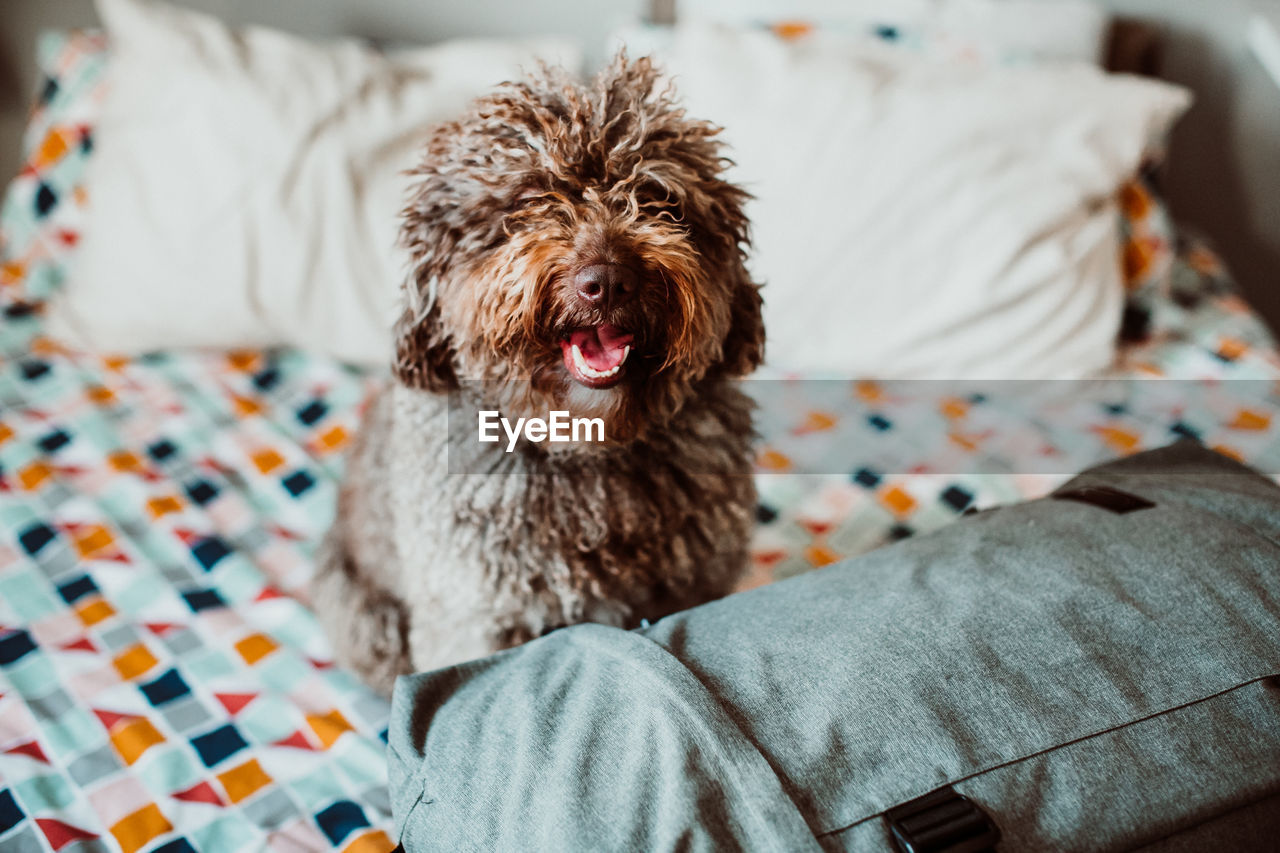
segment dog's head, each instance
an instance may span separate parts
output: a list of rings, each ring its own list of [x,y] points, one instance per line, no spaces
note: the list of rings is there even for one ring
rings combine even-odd
[[[726,164],[714,126],[687,117],[646,58],[630,61],[622,54],[588,87],[577,86],[562,72],[545,69],[524,81],[509,83],[474,103],[465,116],[436,129],[415,172],[416,188],[406,212],[401,238],[413,257],[405,309],[396,329],[395,370],[399,380],[412,387],[445,392],[465,383],[505,384],[503,414],[544,416],[555,408],[605,420],[608,440],[625,442],[670,419],[706,377],[744,375],[759,365],[763,351],[761,299],[743,264],[748,230],[742,207],[747,195],[721,177]]]

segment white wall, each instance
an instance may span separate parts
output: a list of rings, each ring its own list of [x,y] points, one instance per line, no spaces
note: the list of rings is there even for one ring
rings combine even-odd
[[[1166,187],[1177,217],[1209,233],[1254,303],[1280,331],[1280,92],[1246,48],[1245,27],[1250,11],[1260,8],[1280,9],[1280,0],[1100,0],[1116,12],[1160,23],[1166,30],[1165,76],[1196,91],[1198,103],[1176,131]],[[383,0],[180,0],[184,3],[239,21],[253,21],[312,35],[350,34],[401,41],[426,42],[462,35],[555,32],[571,33],[597,45],[616,24],[644,13],[648,0]],[[84,26],[95,21],[90,0],[0,0],[0,175],[13,173],[26,95],[35,85],[31,72],[34,35],[42,27]]]

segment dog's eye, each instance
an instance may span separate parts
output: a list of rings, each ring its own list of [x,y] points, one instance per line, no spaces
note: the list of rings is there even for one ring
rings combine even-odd
[[[547,193],[542,187],[531,187],[522,188],[516,197],[517,204],[524,204],[539,199]]]
[[[636,196],[640,203],[647,205],[667,205],[675,203],[674,195],[667,186],[657,181],[650,181],[641,182],[634,190]]]
[[[633,192],[638,205],[656,212],[661,210],[678,211],[680,198],[664,184],[655,180],[649,180],[641,183],[634,188]]]
[[[534,213],[542,201],[548,195],[548,191],[541,187],[526,186],[518,191],[511,200],[505,215],[507,219],[513,222],[521,220]]]

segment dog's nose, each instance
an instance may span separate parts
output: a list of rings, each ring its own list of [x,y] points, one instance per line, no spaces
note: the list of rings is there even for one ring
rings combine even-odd
[[[574,283],[580,298],[592,305],[606,309],[619,306],[630,300],[638,289],[639,279],[635,272],[627,266],[613,263],[600,263],[584,267],[575,275]]]

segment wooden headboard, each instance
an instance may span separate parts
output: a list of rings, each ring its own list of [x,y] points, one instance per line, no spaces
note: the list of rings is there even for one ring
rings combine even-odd
[[[1141,20],[1126,18],[1115,18],[1111,24],[1106,51],[1106,66],[1109,71],[1136,74],[1149,77],[1159,77],[1162,70],[1163,47],[1160,28]]]

